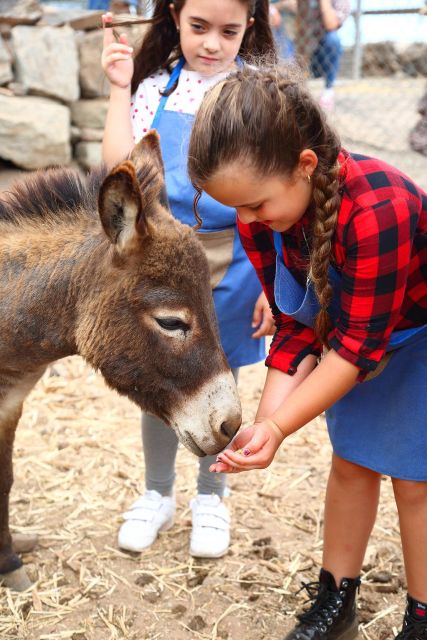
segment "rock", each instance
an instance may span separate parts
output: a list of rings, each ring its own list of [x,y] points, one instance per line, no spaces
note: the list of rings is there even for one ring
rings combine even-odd
[[[187,578],[187,585],[189,588],[193,588],[200,585],[204,582],[206,578],[209,574],[208,570],[201,569],[191,573]]]
[[[147,585],[154,581],[154,577],[151,574],[143,573],[136,578],[135,583],[137,585],[142,587]]]
[[[28,91],[26,87],[22,84],[17,82],[11,82],[8,84],[8,88],[14,96],[23,96],[28,95]]]
[[[427,156],[427,92],[426,90],[419,104],[418,111],[421,115],[421,119],[409,133],[409,142],[412,149],[420,154]]]
[[[398,56],[399,64],[404,72],[405,73],[410,76],[415,77],[419,75],[427,77],[427,45],[422,43],[413,43],[402,51]]]
[[[38,543],[38,534],[32,534],[12,533],[12,542],[13,550],[17,553],[27,553],[31,551],[35,548]]]
[[[101,16],[103,15],[104,11],[83,10],[65,9],[56,9],[54,10],[45,11],[44,15],[38,24],[38,26],[62,26],[66,24],[73,28],[75,30],[80,30],[84,31],[99,28],[101,28],[102,24]]]
[[[101,143],[103,138],[103,133],[104,133],[102,129],[91,129],[85,128],[81,129],[75,126],[71,126],[71,139],[73,144],[77,143],[81,141],[88,142],[94,142]],[[126,478],[130,476],[126,474],[120,477]]]
[[[0,23],[6,23],[10,25],[28,24],[35,24],[42,17],[43,13],[40,3],[36,0],[0,0]]]
[[[157,592],[150,592],[143,594],[143,598],[149,602],[151,604],[155,604],[157,603],[159,599],[161,594]]]
[[[198,615],[195,615],[189,622],[187,626],[192,630],[195,631],[199,631],[206,627],[206,623],[202,616]]]
[[[384,584],[389,583],[393,580],[393,575],[388,571],[372,571],[369,577],[370,581]]]
[[[102,146],[100,142],[92,142],[80,141],[75,148],[75,157],[77,161],[83,168],[88,170],[97,166],[102,163]]]
[[[187,611],[187,607],[182,604],[179,603],[171,607],[171,613],[177,617],[177,618],[181,618]]]
[[[9,82],[13,79],[12,66],[12,58],[10,53],[1,36],[0,39],[0,86]]]
[[[31,93],[44,96],[49,96],[65,102],[76,101],[79,97],[79,71],[78,54],[74,31],[68,26],[59,28],[43,27],[35,29],[30,27],[21,26],[15,28],[12,32],[12,39],[15,55],[16,80],[26,86]]]
[[[267,536],[262,538],[257,539],[252,542],[252,546],[255,547],[271,546],[272,540],[271,536]]]
[[[427,116],[427,90],[426,90],[419,103],[418,108],[418,113],[419,113],[423,116]]]
[[[79,100],[71,105],[71,115],[72,123],[81,128],[96,129],[102,129],[104,128],[108,105],[108,101],[102,98],[91,100]]]
[[[1,157],[12,162],[18,166],[27,169],[34,169],[67,164],[71,161],[70,131],[70,113],[68,108],[43,98],[33,97],[6,97],[0,95],[0,153]]]
[[[103,36],[102,31],[96,31],[82,34],[78,40],[78,45],[80,61],[80,85],[83,98],[96,98],[109,95],[109,84],[105,76],[101,66],[101,59]]]
[[[362,64],[363,74],[366,76],[389,76],[395,74],[400,68],[397,54],[394,43],[390,42],[385,42],[379,43],[366,44],[363,48],[363,59]]]

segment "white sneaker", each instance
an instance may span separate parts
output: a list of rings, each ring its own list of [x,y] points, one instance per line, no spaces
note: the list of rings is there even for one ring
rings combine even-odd
[[[227,553],[230,541],[230,516],[226,507],[219,496],[215,494],[199,494],[189,502],[192,510],[192,530],[190,548],[190,554],[195,557],[212,558],[218,558],[223,556]]]
[[[148,490],[131,506],[130,510],[123,514],[124,522],[121,527],[118,536],[118,544],[120,548],[131,551],[139,552],[153,544],[159,532],[169,529],[173,523],[175,512],[175,497],[163,496],[155,490]]]

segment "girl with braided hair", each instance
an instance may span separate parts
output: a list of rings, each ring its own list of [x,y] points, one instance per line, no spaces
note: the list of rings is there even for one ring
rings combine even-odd
[[[333,454],[325,504],[323,564],[318,582],[306,585],[313,605],[301,614],[295,628],[286,636],[287,640],[342,640],[357,637],[355,598],[364,555],[376,515],[382,474],[391,476],[399,517],[408,588],[407,607],[399,640],[427,639],[427,430],[425,414],[425,386],[427,378],[427,194],[398,170],[377,159],[350,153],[344,149],[316,102],[304,87],[284,69],[247,67],[237,71],[208,91],[195,119],[189,150],[189,174],[199,196],[204,191],[223,204],[236,209],[242,243],[256,270],[273,311],[277,328],[267,360],[268,374],[254,424],[240,432],[211,468],[215,472],[237,472],[268,467],[282,441],[325,410]]]

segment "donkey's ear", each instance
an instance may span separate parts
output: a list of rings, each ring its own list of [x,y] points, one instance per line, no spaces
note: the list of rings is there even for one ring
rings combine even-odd
[[[146,237],[149,233],[147,222],[144,210],[144,199],[137,178],[135,168],[129,160],[117,166],[105,179],[99,192],[98,205],[101,222],[105,232],[113,244],[117,247],[120,252],[125,252],[139,239]]]
[[[137,169],[144,166],[148,160],[151,164],[155,163],[158,169],[164,177],[164,166],[161,152],[160,141],[160,137],[158,133],[155,129],[151,129],[136,145],[131,152],[130,159],[134,164]]]

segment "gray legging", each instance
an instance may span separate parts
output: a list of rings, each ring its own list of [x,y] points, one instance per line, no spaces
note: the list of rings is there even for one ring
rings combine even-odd
[[[150,415],[142,414],[142,436],[145,465],[145,482],[147,490],[156,490],[162,495],[172,495],[175,478],[175,462],[178,445],[178,440],[174,431],[159,419]],[[210,473],[208,468],[216,461],[216,455],[200,458],[197,492],[201,494],[217,494],[222,498],[226,484],[226,474]],[[237,383],[238,370],[237,368],[231,371]]]

